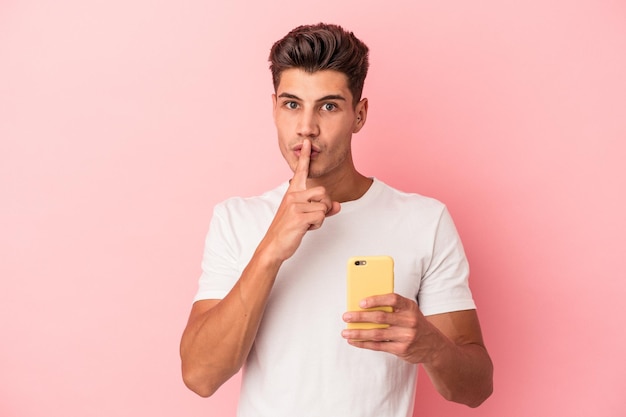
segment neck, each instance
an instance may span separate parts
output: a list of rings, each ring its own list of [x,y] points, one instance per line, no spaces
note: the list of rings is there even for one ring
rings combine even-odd
[[[371,178],[366,177],[355,170],[343,175],[336,175],[330,178],[311,178],[307,180],[307,187],[323,186],[332,201],[336,201],[340,203],[356,200],[363,196],[367,192],[373,181]]]

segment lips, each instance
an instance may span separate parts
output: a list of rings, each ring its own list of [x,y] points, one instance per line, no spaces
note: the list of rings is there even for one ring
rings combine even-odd
[[[320,154],[321,150],[319,147],[312,145],[311,152],[311,159],[312,159],[316,157]],[[302,148],[302,144],[298,144],[293,147],[292,146],[292,150],[296,156],[296,157],[300,157],[301,150]]]

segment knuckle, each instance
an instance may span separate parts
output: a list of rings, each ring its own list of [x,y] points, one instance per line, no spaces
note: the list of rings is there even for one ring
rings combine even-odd
[[[296,204],[293,203],[295,202],[290,202],[290,203],[287,208],[287,212],[291,215],[294,215],[298,213],[299,211],[299,210]]]
[[[412,316],[407,317],[406,321],[407,325],[407,327],[412,328],[417,328],[418,324],[418,319],[414,315],[410,315]]]
[[[387,319],[387,313],[386,313],[382,311],[374,311],[372,315],[372,319],[374,323],[386,323]]]
[[[400,304],[402,300],[402,298],[399,294],[395,293],[393,293],[392,296],[392,302],[396,305]]]
[[[310,217],[307,222],[308,222],[309,226],[309,230],[313,230],[318,229],[322,226],[324,218],[324,216],[319,214],[318,212],[313,212],[315,213],[311,213]]]
[[[315,211],[310,213],[310,222],[314,224],[319,224],[321,225],[325,217],[322,212],[318,211]]]
[[[410,353],[410,349],[408,344],[403,343],[399,345],[397,349],[397,352],[399,356],[406,356]]]
[[[358,323],[362,321],[361,314],[357,311],[353,311],[355,312],[351,312],[351,318],[350,316],[349,322],[354,323]]]
[[[407,344],[409,344],[416,340],[416,333],[414,329],[412,329],[406,328],[405,330],[400,333],[399,338],[400,336],[400,340],[404,341]]]
[[[327,195],[326,188],[323,186],[317,186],[308,190],[312,193],[310,194],[316,197],[314,198],[319,201],[323,200]]]
[[[416,329],[417,327],[417,320],[415,317],[410,317],[407,323],[407,326],[412,329]]]
[[[386,338],[386,331],[383,329],[373,329],[371,333],[371,339],[374,340],[378,341],[385,340]]]
[[[290,192],[286,194],[285,193],[284,200],[285,202],[290,204],[294,202],[296,198],[296,194],[294,192]]]

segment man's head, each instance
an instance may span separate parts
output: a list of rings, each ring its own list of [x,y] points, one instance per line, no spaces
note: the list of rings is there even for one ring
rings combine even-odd
[[[368,69],[368,47],[353,34],[336,25],[319,23],[315,25],[308,25],[297,27],[272,46],[269,58],[275,92],[277,90],[283,71],[293,68],[298,68],[310,73],[326,70],[333,70],[345,74],[348,80],[348,85],[353,97],[353,107],[357,104],[361,98],[364,82]]]

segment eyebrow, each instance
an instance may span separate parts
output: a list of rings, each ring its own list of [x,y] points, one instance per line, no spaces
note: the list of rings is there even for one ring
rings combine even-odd
[[[331,95],[327,95],[316,100],[316,102],[319,102],[331,100],[335,100],[346,101],[345,97],[341,96],[343,95],[332,94]],[[296,95],[284,92],[285,93],[282,93],[277,97],[282,98],[288,98],[290,99],[302,101],[302,99],[297,96]]]

